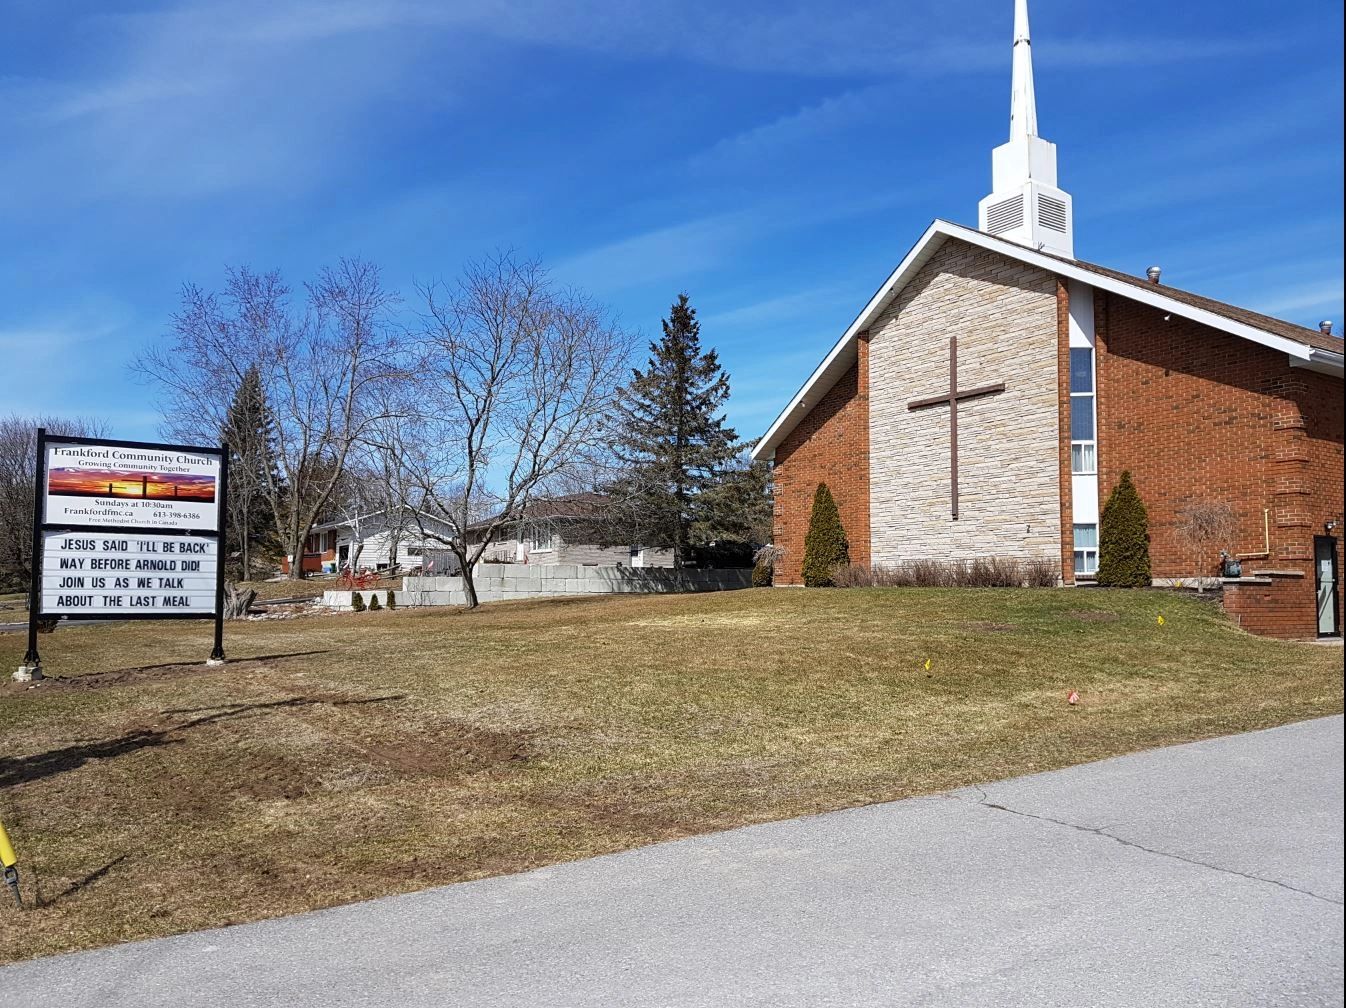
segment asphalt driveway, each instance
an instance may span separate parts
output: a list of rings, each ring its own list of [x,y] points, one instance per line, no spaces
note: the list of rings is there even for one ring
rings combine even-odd
[[[1064,1006],[1341,1005],[1343,990],[1343,721],[1338,717],[1139,754],[964,791],[730,831],[582,862],[267,922],[45,959],[0,970],[0,1003],[9,1006],[455,1006],[895,1006],[899,1005]]]

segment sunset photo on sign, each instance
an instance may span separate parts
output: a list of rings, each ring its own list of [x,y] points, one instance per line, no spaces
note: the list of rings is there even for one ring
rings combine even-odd
[[[124,469],[93,469],[78,467],[50,469],[48,476],[48,490],[50,494],[81,497],[109,497],[127,499],[179,500],[203,503],[214,503],[216,493],[214,476],[206,475],[162,473]]]

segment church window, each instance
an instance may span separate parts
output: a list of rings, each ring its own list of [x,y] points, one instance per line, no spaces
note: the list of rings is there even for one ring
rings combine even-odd
[[[1096,573],[1098,564],[1098,530],[1096,524],[1075,524],[1074,529],[1074,570],[1077,575],[1091,575]]]
[[[1070,352],[1070,429],[1072,445],[1072,474],[1092,474],[1097,471],[1094,372],[1094,350],[1090,347],[1071,347]]]

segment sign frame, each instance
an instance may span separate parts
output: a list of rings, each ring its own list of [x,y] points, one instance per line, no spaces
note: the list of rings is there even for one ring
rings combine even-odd
[[[24,666],[40,675],[41,663],[37,640],[37,630],[40,623],[50,620],[110,621],[153,620],[214,620],[214,641],[208,664],[222,664],[225,660],[223,645],[223,610],[229,455],[226,444],[211,447],[70,436],[49,436],[45,428],[37,428],[34,505],[31,545],[32,570],[30,590],[27,650],[23,659]],[[130,536],[139,535],[188,539],[210,539],[216,542],[215,600],[214,613],[86,613],[67,611],[43,611],[42,604],[44,533],[61,532]],[[63,522],[46,523],[47,449],[49,443],[193,453],[220,457],[220,473],[216,502],[216,528],[212,530],[176,530],[171,528],[121,525],[72,525]]]

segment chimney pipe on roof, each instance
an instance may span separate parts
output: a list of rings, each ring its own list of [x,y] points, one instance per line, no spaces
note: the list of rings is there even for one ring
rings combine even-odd
[[[1332,335],[1333,322],[1329,320],[1324,320],[1319,322],[1319,331],[1325,335]]]
[[[1146,274],[1150,282],[1154,284],[1160,284],[1161,269],[1158,265],[1148,267]]]

